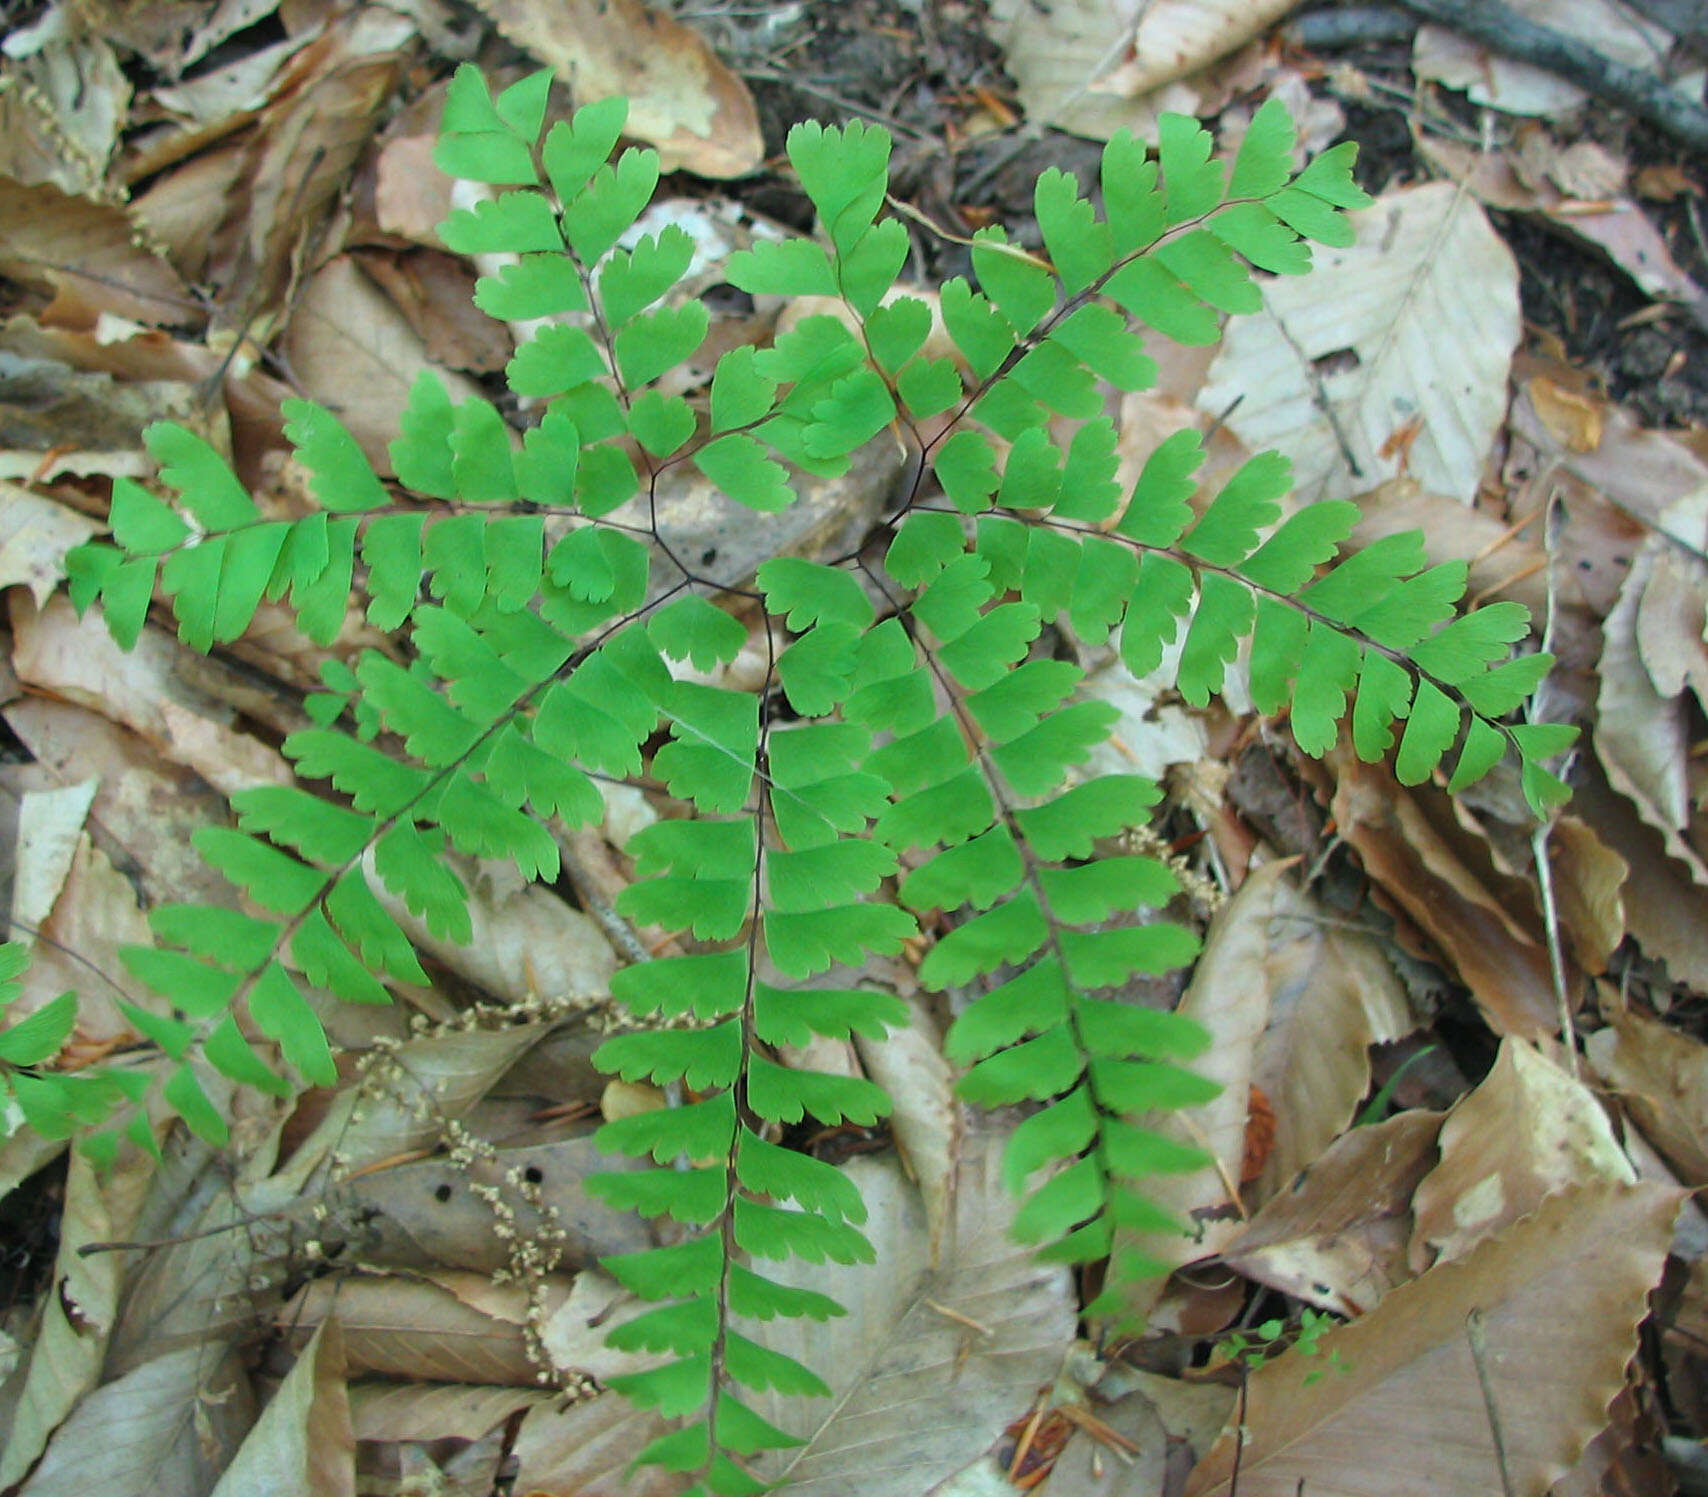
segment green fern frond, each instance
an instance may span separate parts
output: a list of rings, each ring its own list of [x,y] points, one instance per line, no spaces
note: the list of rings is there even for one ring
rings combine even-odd
[[[383,481],[329,411],[287,401],[285,426],[318,508],[295,520],[266,516],[208,443],[169,425],[149,429],[159,484],[115,483],[109,539],[68,557],[73,602],[101,605],[116,640],[133,647],[159,590],[187,644],[204,651],[242,636],[264,600],[287,600],[310,639],[332,645],[354,598],[407,648],[327,660],[306,728],[282,745],[303,785],[245,790],[197,843],[243,909],[161,908],[125,965],[162,1003],[122,1010],[162,1058],[153,1084],[190,1127],[217,1139],[225,1125],[202,1077],[282,1095],[338,1076],[308,989],[368,1003],[429,975],[405,927],[466,943],[475,928],[457,858],[507,858],[531,881],[559,875],[551,818],[588,825],[604,816],[599,777],[643,782],[678,807],[627,843],[636,874],[617,911],[676,940],[679,952],[617,972],[611,996],[637,1023],[594,1057],[608,1072],[659,1086],[668,1105],[604,1125],[598,1144],[651,1162],[592,1183],[612,1206],[672,1221],[672,1241],[606,1265],[649,1308],[613,1334],[612,1344],[665,1359],[612,1385],[682,1425],[637,1458],[687,1475],[694,1494],[764,1491],[764,1453],[795,1443],[749,1407],[756,1394],[820,1394],[817,1374],[757,1340],[756,1322],[842,1313],[830,1298],[782,1283],[767,1264],[870,1262],[860,1198],[842,1172],[787,1143],[802,1126],[878,1125],[889,1102],[871,1081],[787,1065],[785,1051],[905,1024],[905,1006],[859,980],[870,959],[924,946],[922,983],[968,994],[945,1045],[969,1103],[1027,1108],[1004,1157],[1022,1239],[1063,1263],[1112,1259],[1094,1315],[1121,1313],[1124,1284],[1156,1266],[1122,1255],[1117,1234],[1171,1229],[1145,1182],[1202,1160],[1134,1119],[1201,1103],[1212,1089],[1189,1066],[1207,1040],[1190,1020],[1126,1001],[1132,979],[1189,964],[1197,937],[1164,917],[1177,882],[1137,839],[1160,798],[1149,780],[1088,770],[1116,719],[1051,644],[1062,633],[1203,705],[1241,670],[1255,704],[1319,756],[1348,731],[1357,754],[1460,790],[1510,755],[1538,812],[1565,793],[1547,767],[1571,730],[1512,720],[1549,668],[1511,604],[1461,614],[1465,568],[1430,565],[1414,535],[1346,552],[1355,506],[1293,503],[1285,461],[1261,453],[1204,496],[1198,434],[1168,437],[1124,493],[1102,386],[1143,391],[1157,378],[1138,327],[1197,344],[1261,300],[1255,275],[1304,273],[1313,243],[1350,243],[1346,212],[1366,204],[1340,147],[1293,171],[1294,127],[1278,102],[1258,110],[1230,166],[1195,121],[1164,115],[1155,156],[1122,132],[1103,151],[1100,203],[1055,170],[1036,183],[1040,254],[987,227],[937,303],[894,293],[908,234],[885,210],[890,139],[874,126],[796,128],[788,155],[822,227],[819,239],[760,240],[725,265],[729,282],[756,295],[837,297],[845,314],[804,316],[768,346],[721,352],[702,401],[662,383],[706,344],[707,308],[675,294],[697,257],[681,229],[636,233],[659,176],[655,152],[616,149],[627,117],[619,99],[586,105],[541,137],[550,78],[526,78],[495,97],[469,66],[450,85],[436,160],[489,192],[442,226],[451,251],[499,257],[475,290],[483,311],[527,328],[505,377],[528,417],[520,438],[496,404],[417,379]],[[759,516],[790,509],[800,474],[835,476],[883,433],[900,433],[918,460],[883,550],[828,562],[778,554],[744,577],[701,576],[655,519],[660,476],[678,463]],[[56,1136],[111,1115],[95,1152],[143,1136],[144,1074],[74,1078],[46,1069],[73,1012],[63,998],[0,1035],[0,1078],[28,1125]],[[691,676],[740,661],[752,630],[764,670],[756,691]],[[0,1008],[20,967],[3,948]]]

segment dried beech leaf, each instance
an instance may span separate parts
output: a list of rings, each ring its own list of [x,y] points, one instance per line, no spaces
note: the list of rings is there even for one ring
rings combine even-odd
[[[1272,991],[1265,963],[1271,937],[1270,918],[1278,885],[1289,876],[1290,863],[1271,863],[1251,872],[1235,895],[1212,919],[1191,981],[1178,1010],[1209,1030],[1213,1043],[1194,1063],[1194,1071],[1222,1087],[1217,1097],[1201,1106],[1165,1113],[1147,1120],[1147,1126],[1210,1155],[1213,1163],[1190,1173],[1161,1175],[1145,1183],[1145,1196],[1191,1227],[1191,1233],[1118,1234],[1118,1241],[1164,1264],[1179,1265],[1217,1253],[1241,1228],[1243,1211],[1235,1195],[1243,1168],[1251,1089],[1258,1050],[1268,1021]],[[1167,1282],[1160,1276],[1136,1283],[1125,1293],[1128,1306],[1136,1315],[1149,1311]]]
[[[1608,1027],[1589,1036],[1585,1042],[1586,1057],[1604,1082],[1616,1091],[1644,1134],[1692,1187],[1708,1184],[1708,1045],[1672,1026],[1628,1009],[1611,1015]]]
[[[1553,1033],[1559,1021],[1548,955],[1539,934],[1516,918],[1425,816],[1415,797],[1398,786],[1385,768],[1361,764],[1342,746],[1327,757],[1337,779],[1332,808],[1340,830],[1386,895],[1439,947],[1450,969],[1464,981],[1496,1034],[1534,1038]]]
[[[1369,1046],[1399,1039],[1416,1027],[1404,988],[1375,938],[1361,931],[1342,928],[1314,898],[1283,877],[1265,885],[1270,897],[1262,970],[1271,988],[1269,1020],[1257,1052],[1252,1081],[1266,1094],[1277,1118],[1274,1142],[1257,1185],[1260,1200],[1275,1194],[1349,1125],[1370,1084]]]
[[[1570,1470],[1609,1419],[1609,1406],[1622,1387],[1650,1292],[1660,1277],[1681,1194],[1660,1186],[1602,1183],[1552,1195],[1536,1211],[1458,1259],[1395,1289],[1369,1314],[1324,1336],[1314,1358],[1290,1351],[1252,1373],[1243,1418],[1247,1439],[1239,1461],[1239,1497],[1296,1497],[1301,1486],[1312,1497],[1439,1497],[1445,1493],[1541,1493]],[[1226,1433],[1188,1480],[1186,1497],[1230,1497],[1236,1435]],[[1480,1357],[1504,1435],[1506,1482],[1497,1460],[1473,1337],[1482,1343]],[[1337,1353],[1346,1372],[1324,1366]]]
[[[356,1497],[355,1444],[345,1380],[344,1348],[338,1324],[331,1320],[317,1329],[213,1491],[212,1497],[268,1497],[281,1493],[312,1493],[316,1497]]]
[[[1140,118],[1137,103],[1156,90],[1226,56],[1294,7],[1298,0],[1075,0],[1039,5],[1030,0],[993,0],[991,33],[1006,53],[1006,67],[1015,78],[1027,113],[1032,121],[1103,139]]]
[[[1471,504],[1506,409],[1508,371],[1519,334],[1518,276],[1514,259],[1473,197],[1445,183],[1392,191],[1353,217],[1358,240],[1351,248],[1316,250],[1318,274],[1266,283],[1264,312],[1233,319],[1199,398],[1200,408],[1227,416],[1228,426],[1254,451],[1274,447],[1291,459],[1300,498],[1345,498],[1408,471],[1427,488]],[[1393,440],[1415,424],[1415,440]]]
[[[1222,1253],[1223,1261],[1244,1276],[1342,1316],[1365,1314],[1392,1288],[1413,1276],[1406,1257],[1412,1231],[1411,1198],[1418,1183],[1433,1167],[1443,1114],[1410,1110],[1376,1125],[1355,1128],[1331,1144],[1289,1189],[1269,1200]]]
[[[563,0],[550,8],[518,0],[476,0],[478,6],[512,42],[555,69],[581,104],[621,93],[629,99],[627,133],[658,148],[665,170],[683,169],[715,179],[742,176],[760,165],[764,152],[755,106],[744,81],[721,60],[698,31],[635,0]]]
[[[1525,1042],[1505,1038],[1490,1074],[1453,1107],[1440,1131],[1440,1163],[1418,1186],[1413,1205],[1416,1221],[1411,1253],[1414,1268],[1462,1256],[1475,1244],[1536,1208],[1544,1197],[1556,1191],[1601,1180],[1633,1182],[1637,1174],[1615,1138],[1605,1112],[1587,1087]]]
[[[848,1315],[821,1325],[781,1318],[741,1330],[771,1348],[811,1361],[832,1386],[831,1401],[760,1395],[754,1403],[764,1417],[808,1442],[765,1469],[769,1479],[786,1479],[798,1497],[893,1497],[902,1471],[909,1490],[920,1491],[974,1459],[1059,1371],[1074,1330],[1073,1290],[1066,1270],[1042,1263],[1006,1235],[1016,1203],[999,1176],[1000,1139],[968,1138],[958,1178],[952,1236],[943,1243],[936,1267],[928,1267],[929,1225],[918,1194],[894,1156],[857,1157],[847,1167],[871,1213],[865,1229],[878,1253],[875,1265],[813,1267],[795,1259],[768,1271],[781,1280],[830,1294],[848,1309]]]

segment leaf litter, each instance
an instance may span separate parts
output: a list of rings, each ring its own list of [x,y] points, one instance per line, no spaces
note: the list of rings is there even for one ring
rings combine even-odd
[[[193,828],[227,821],[222,792],[269,781],[329,651],[258,630],[209,675],[150,624],[135,655],[117,656],[57,598],[64,552],[97,525],[113,476],[149,477],[139,430],[154,417],[191,418],[269,500],[289,505],[277,401],[293,389],[333,406],[381,465],[415,372],[432,367],[466,395],[509,356],[509,329],[455,322],[473,266],[438,250],[433,81],[479,48],[518,77],[532,57],[575,77],[579,100],[629,93],[633,128],[691,180],[679,218],[774,237],[799,226],[790,183],[767,165],[790,118],[856,107],[896,126],[915,227],[1026,221],[1037,148],[1075,165],[1070,132],[1100,138],[1184,105],[1236,134],[1268,91],[1353,134],[1397,116],[1403,146],[1373,132],[1364,170],[1379,198],[1332,270],[1267,286],[1263,311],[1233,320],[1213,363],[1170,356],[1162,392],[1110,400],[1135,460],[1181,425],[1209,432],[1215,464],[1278,443],[1312,494],[1357,500],[1362,544],[1422,521],[1434,559],[1466,562],[1475,594],[1530,603],[1565,663],[1557,700],[1592,726],[1543,858],[1498,786],[1465,811],[1341,756],[1314,766],[1231,710],[1122,698],[1124,750],[1170,789],[1162,826],[1201,917],[1219,905],[1185,1003],[1211,1031],[1222,1097],[1185,1117],[1214,1166],[1158,1184],[1194,1234],[1147,1242],[1167,1263],[1148,1332],[1074,1345],[1084,1285],[1007,1245],[995,1141],[954,1103],[936,1014],[895,971],[914,1023],[838,1060],[899,1094],[895,1125],[811,1141],[863,1180],[881,1267],[838,1271],[832,1404],[778,1400],[772,1415],[809,1439],[788,1474],[828,1493],[1204,1494],[1240,1493],[1427,1492],[1612,1492],[1626,1469],[1669,1481],[1658,1430],[1700,1439],[1708,1296],[1676,1188],[1708,1185],[1704,731],[1707,453],[1698,428],[1656,425],[1656,390],[1700,421],[1701,353],[1684,327],[1708,278],[1699,179],[1649,137],[1608,126],[1553,80],[1426,27],[1409,65],[1446,94],[1395,95],[1382,53],[1284,53],[1273,28],[1291,5],[1011,6],[849,7],[869,76],[840,75],[801,6],[451,8],[426,0],[363,11],[225,0],[185,27],[167,6],[130,7],[98,36],[67,2],[8,34],[0,67],[0,392],[36,392],[0,419],[0,582],[9,590],[5,697],[11,933],[38,948],[30,1006],[73,986],[91,996],[64,1062],[84,1065],[138,1039],[112,1000],[157,1005],[116,956],[161,902],[230,897],[184,851]],[[667,1495],[674,1479],[624,1468],[663,1426],[602,1391],[599,1330],[624,1304],[594,1260],[645,1242],[643,1224],[584,1195],[601,1085],[588,1065],[612,972],[645,942],[610,909],[631,871],[616,820],[582,849],[575,901],[467,865],[480,939],[469,949],[421,936],[434,983],[411,991],[414,1018],[320,1005],[349,1054],[336,1079],[285,1110],[236,1095],[229,1152],[131,1156],[105,1180],[53,1150],[0,1149],[7,1185],[62,1170],[60,1248],[0,1326],[19,1353],[0,1385],[1,1481],[32,1497],[86,1487],[120,1429],[125,1460],[95,1472],[118,1492],[491,1490]],[[857,545],[882,510],[902,460],[884,449],[811,505],[801,551]],[[1576,0],[1541,17],[1633,66],[1654,67],[1673,38],[1613,0]],[[1307,840],[1284,846],[1229,797],[1235,751],[1269,763]],[[1511,213],[1598,248],[1612,272],[1563,247],[1541,303]],[[1224,1332],[1279,1323],[1276,1351],[1245,1373],[1214,1350]],[[689,490],[671,500],[733,557],[755,541]],[[958,271],[956,240],[919,228],[911,252],[923,287]],[[770,338],[780,306],[719,309],[730,344]],[[1467,130],[1455,91],[1541,119]],[[515,1240],[555,1244],[549,1267],[521,1263]],[[1304,1307],[1343,1322],[1306,1347]],[[1552,1042],[1569,1008],[1582,1053]],[[1431,1046],[1454,1064],[1394,1066]],[[622,814],[670,814],[661,795]]]

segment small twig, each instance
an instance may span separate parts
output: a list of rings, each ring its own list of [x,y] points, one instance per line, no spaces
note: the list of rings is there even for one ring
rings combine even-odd
[[[948,1306],[942,1304],[928,1297],[924,1297],[921,1302],[928,1308],[946,1318],[965,1326],[986,1338],[991,1337],[994,1333],[992,1328]]]
[[[1409,11],[1479,42],[1502,55],[1543,68],[1597,96],[1612,101],[1698,151],[1708,150],[1708,110],[1672,90],[1657,75],[1611,60],[1575,38],[1531,21],[1497,0],[1399,0]]]
[[[1466,1317],[1466,1333],[1485,1406],[1486,1416],[1489,1424],[1504,1497],[1516,1497],[1516,1491],[1509,1472],[1504,1437],[1493,1390],[1486,1364],[1485,1316],[1481,1308],[1473,1308]]]
[[[1281,32],[1284,40],[1302,48],[1331,50],[1410,39],[1419,24],[1414,16],[1388,5],[1350,6],[1338,5],[1334,8],[1310,12],[1287,24]]]
[[[1558,916],[1548,851],[1548,842],[1553,823],[1549,821],[1538,824],[1532,835],[1532,850],[1542,900],[1545,936],[1562,1040],[1566,1048],[1569,1069],[1574,1079],[1579,1076],[1576,1030],[1568,991],[1560,937]]]
[[[1045,1412],[1046,1400],[1041,1397],[1037,1400],[1031,1415],[1014,1452],[1007,1475],[1010,1482],[1014,1482],[1017,1478],[1027,1454],[1031,1448]]]

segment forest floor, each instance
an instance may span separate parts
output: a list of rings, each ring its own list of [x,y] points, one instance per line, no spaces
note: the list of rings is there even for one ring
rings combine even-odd
[[[1157,387],[1109,398],[1127,473],[1177,429],[1206,433],[1212,475],[1279,443],[1314,496],[1359,503],[1358,545],[1417,526],[1433,561],[1469,562],[1473,597],[1523,601],[1559,664],[1531,711],[1582,726],[1566,810],[1539,827],[1503,777],[1456,798],[1336,751],[1312,761],[1234,692],[1207,710],[1096,668],[1089,687],[1118,706],[1121,763],[1166,787],[1156,831],[1196,889],[1206,954],[1178,997],[1211,1032],[1222,1097],[1197,1116],[1221,1163],[1176,1204],[1201,1233],[1147,1303],[1145,1333],[1075,1341],[1091,1282],[1033,1278],[1014,1310],[1060,1332],[1045,1349],[954,1310],[981,1267],[959,1252],[1009,1219],[986,1126],[954,1100],[935,1008],[894,1049],[849,1046],[835,1063],[883,1077],[898,1102],[896,1129],[844,1129],[809,1146],[858,1172],[885,1225],[895,1294],[836,1335],[841,1410],[884,1356],[906,1391],[870,1454],[907,1450],[913,1475],[850,1477],[825,1497],[1129,1496],[1708,1492],[1708,1011],[1708,154],[1607,100],[1398,8],[1232,0],[571,1],[0,0],[0,838],[13,939],[33,953],[15,1017],[71,987],[85,998],[64,1068],[132,1054],[142,1041],[116,1002],[154,1002],[118,955],[163,903],[237,898],[189,848],[237,789],[289,776],[278,748],[334,663],[386,641],[357,619],[329,653],[265,608],[245,638],[203,660],[178,645],[163,605],[131,654],[66,602],[64,552],[103,531],[114,479],[153,477],[140,433],[163,418],[208,435],[258,496],[300,501],[278,405],[294,393],[328,404],[378,458],[422,368],[503,402],[513,330],[471,310],[476,268],[437,241],[451,190],[430,159],[449,76],[465,60],[503,83],[550,65],[585,99],[628,94],[631,136],[666,159],[654,213],[718,252],[815,225],[784,148],[799,121],[877,123],[894,136],[890,206],[912,235],[904,281],[926,291],[971,272],[970,235],[992,223],[1037,250],[1033,184],[1056,166],[1095,190],[1104,139],[1121,128],[1153,140],[1159,111],[1193,113],[1232,146],[1267,95],[1287,101],[1309,151],[1358,142],[1359,240],[1251,317],[1301,341],[1286,389],[1237,327],[1214,349],[1157,348]],[[633,871],[623,845],[666,801],[654,786],[612,793],[605,825],[565,835],[565,877],[545,890],[489,868],[473,883],[483,941],[429,951],[434,982],[389,1010],[328,1010],[342,1078],[291,1103],[239,1096],[223,1150],[167,1132],[163,1165],[139,1151],[104,1175],[22,1128],[0,1143],[0,1494],[123,1493],[606,1494],[671,1497],[674,1477],[624,1470],[658,1423],[602,1389],[630,1364],[601,1337],[626,1300],[594,1260],[648,1243],[644,1224],[583,1191],[598,1121],[661,1100],[594,1071],[595,1011],[636,937],[611,910]],[[1659,0],[1513,4],[1700,104],[1708,39]],[[821,531],[857,532],[883,512],[883,461],[816,495]],[[781,311],[708,276],[717,348],[767,340]],[[921,1303],[959,1327],[952,1377],[907,1350]],[[548,1269],[518,1265],[493,1223],[568,1225]],[[389,1056],[436,1088],[429,1118],[399,1094]],[[915,952],[868,979],[919,1001]],[[755,536],[714,528],[703,543],[738,564]],[[361,1147],[323,1125],[359,1103]],[[1004,1357],[1035,1392],[1002,1402]]]

